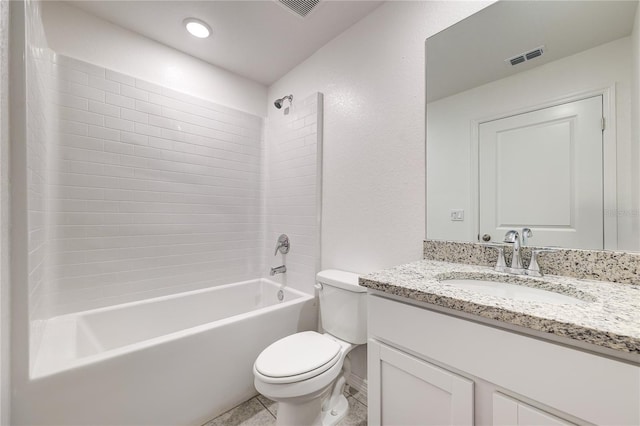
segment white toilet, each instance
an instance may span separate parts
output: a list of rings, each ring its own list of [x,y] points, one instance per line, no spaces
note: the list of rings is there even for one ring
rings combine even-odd
[[[255,387],[264,396],[278,402],[277,422],[279,426],[290,425],[301,426],[318,425],[327,426],[334,425],[345,417],[348,411],[348,403],[343,394],[343,388],[350,373],[350,362],[346,357],[351,350],[358,345],[366,343],[366,289],[358,285],[358,274],[335,270],[326,270],[317,274],[317,282],[316,287],[319,291],[321,319],[325,334],[310,331],[297,333],[278,340],[261,352],[254,364]]]

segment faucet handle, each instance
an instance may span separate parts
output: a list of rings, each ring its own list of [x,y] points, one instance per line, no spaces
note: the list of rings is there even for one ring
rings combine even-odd
[[[559,251],[559,249],[551,248],[541,248],[532,250],[531,260],[528,268],[526,272],[527,275],[537,277],[542,277],[543,273],[541,272],[540,267],[538,263],[538,257],[542,254],[547,253],[551,253]]]
[[[283,254],[287,254],[289,252],[290,248],[290,242],[288,236],[285,234],[281,234],[278,239],[277,242],[275,249],[274,256],[278,254],[278,251]]]
[[[501,243],[484,243],[480,245],[490,248],[498,249],[498,258],[494,270],[498,272],[505,272],[507,268],[506,263],[504,251],[505,244]]]
[[[519,235],[518,231],[514,230],[511,230],[507,231],[504,238],[504,242],[507,243],[515,243],[520,240],[519,239]]]
[[[533,235],[533,233],[531,229],[527,227],[523,228],[522,228],[521,232],[522,242],[522,246],[526,246],[528,242],[528,238],[531,238]]]

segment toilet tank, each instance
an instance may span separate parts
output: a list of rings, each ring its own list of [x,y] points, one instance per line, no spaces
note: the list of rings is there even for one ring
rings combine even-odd
[[[328,333],[342,340],[356,344],[363,344],[367,341],[366,288],[358,286],[358,274],[336,270],[325,270],[318,273],[316,279],[319,291],[321,320],[323,329]]]

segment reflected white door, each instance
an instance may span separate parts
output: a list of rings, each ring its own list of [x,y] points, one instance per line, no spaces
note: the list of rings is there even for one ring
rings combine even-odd
[[[604,249],[603,226],[603,156],[602,133],[602,95],[586,99],[483,123],[479,127],[479,237],[489,233],[492,241],[502,241],[507,230],[531,227],[535,236],[530,240],[530,245],[568,247],[590,249]]]

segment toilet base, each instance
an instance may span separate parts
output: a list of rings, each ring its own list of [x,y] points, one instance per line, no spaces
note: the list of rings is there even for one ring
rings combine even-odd
[[[349,410],[348,402],[346,397],[344,395],[340,395],[338,402],[335,406],[326,411],[322,415],[322,426],[333,426],[345,418]]]
[[[278,410],[276,422],[277,426],[334,426],[339,422],[345,418],[349,411],[349,407],[347,399],[344,395],[340,395],[335,405],[326,411],[322,411],[322,404],[326,398],[318,398],[302,403],[298,402],[294,404],[283,402],[278,403]]]
[[[322,392],[322,394],[308,399],[306,401],[296,400],[295,402],[283,400],[278,402],[278,408],[276,422],[277,426],[323,426],[323,418],[322,405],[331,387]]]

